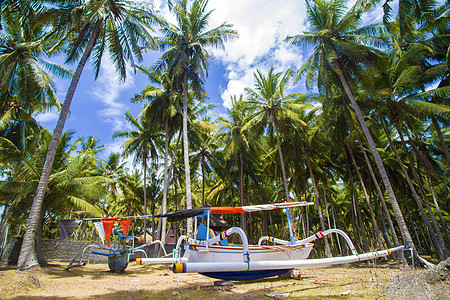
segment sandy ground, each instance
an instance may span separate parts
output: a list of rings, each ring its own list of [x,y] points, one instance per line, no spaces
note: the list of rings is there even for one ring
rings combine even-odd
[[[0,299],[174,299],[191,299],[269,299],[266,295],[270,293],[288,294],[290,299],[362,299],[378,299],[383,292],[383,285],[396,277],[406,275],[412,272],[399,266],[385,265],[380,266],[373,263],[340,267],[321,267],[304,269],[297,271],[300,275],[297,279],[277,277],[243,282],[235,282],[232,287],[220,287],[214,286],[215,279],[210,278],[197,274],[175,274],[170,271],[168,266],[160,265],[155,266],[130,264],[123,274],[111,273],[106,265],[98,264],[74,268],[69,271],[63,270],[67,263],[51,262],[49,267],[44,268],[44,272],[20,272],[13,269],[0,268]]]

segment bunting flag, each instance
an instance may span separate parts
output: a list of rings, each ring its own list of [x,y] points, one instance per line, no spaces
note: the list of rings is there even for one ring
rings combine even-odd
[[[115,221],[119,219],[120,218],[102,218],[103,226],[107,243],[108,247],[110,246],[110,243],[109,243],[112,230],[114,226]]]
[[[82,220],[61,220],[60,223],[60,236],[59,240],[61,241],[66,239],[70,236],[77,226],[81,221]]]
[[[124,235],[127,236],[127,232],[131,222],[131,219],[120,219],[119,221],[121,225],[123,232]]]
[[[104,245],[105,241],[105,233],[104,228],[102,222],[95,222],[93,223],[98,233],[99,237]]]

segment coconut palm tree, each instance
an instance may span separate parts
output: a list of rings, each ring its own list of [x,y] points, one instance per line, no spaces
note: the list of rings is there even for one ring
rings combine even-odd
[[[368,142],[384,184],[392,204],[395,216],[407,248],[414,248],[414,244],[405,221],[383,163],[360,108],[356,100],[351,86],[352,80],[357,80],[360,71],[374,66],[380,54],[372,45],[379,46],[383,41],[376,36],[380,28],[372,26],[359,27],[363,13],[369,10],[373,6],[373,1],[359,1],[347,11],[346,1],[323,2],[319,1],[307,1],[307,16],[312,31],[301,35],[288,36],[284,41],[297,46],[315,46],[315,50],[298,72],[297,79],[306,74],[307,86],[312,87],[313,82],[317,80],[319,91],[325,91],[330,81],[337,82],[350,101],[361,127]]]
[[[56,152],[54,168],[49,183],[49,190],[45,194],[42,215],[62,216],[67,215],[75,209],[99,217],[103,216],[102,210],[96,205],[97,201],[105,192],[104,184],[110,180],[102,176],[90,175],[89,168],[99,159],[91,153],[82,153],[76,154],[75,150],[81,140],[80,138],[71,145],[70,141],[73,134],[65,132],[62,136]],[[36,151],[31,155],[24,155],[22,151],[9,141],[1,138],[3,142],[0,156],[4,157],[4,151],[8,151],[8,156],[15,161],[11,174],[4,180],[0,181],[0,198],[9,199],[7,215],[3,217],[5,221],[9,218],[26,220],[28,210],[31,205],[39,180],[39,176],[43,167],[43,163],[51,138],[51,134],[44,129],[38,141]],[[38,231],[42,230],[43,220],[39,224]],[[42,235],[37,235],[39,241]]]
[[[243,130],[243,128],[248,121],[248,118],[250,110],[242,95],[240,95],[238,99],[235,95],[231,99],[232,106],[228,110],[228,118],[219,116],[217,124],[222,127],[218,137],[222,145],[224,145],[223,154],[225,160],[229,160],[233,156],[237,157],[239,168],[239,185],[240,205],[244,207],[244,154],[246,157],[251,149],[259,149],[260,145],[257,139],[252,136],[252,131],[248,130]],[[245,218],[245,214],[241,214],[241,227],[245,232],[246,225]]]
[[[208,22],[212,11],[206,11],[208,0],[194,0],[188,8],[188,0],[177,0],[174,5],[169,1],[169,8],[176,18],[177,24],[171,24],[167,23],[161,30],[164,36],[158,39],[161,49],[165,51],[160,60],[155,64],[155,69],[167,69],[170,77],[176,78],[176,81],[181,82],[183,98],[183,139],[184,159],[186,183],[186,200],[187,208],[192,208],[190,176],[187,121],[188,84],[192,85],[193,90],[200,94],[205,77],[204,71],[207,69],[207,63],[210,56],[205,47],[223,47],[223,42],[236,35],[236,31],[232,30],[232,25],[224,23],[218,27],[212,29],[208,29]],[[187,227],[187,231],[188,235],[192,234],[192,220],[188,218]]]
[[[178,117],[181,113],[181,105],[180,103],[181,97],[177,95],[173,80],[169,77],[167,72],[162,72],[158,70],[154,72],[146,68],[138,67],[138,70],[145,74],[150,82],[140,93],[134,96],[133,101],[138,103],[146,100],[147,104],[141,113],[141,116],[149,121],[153,120],[155,124],[160,130],[165,132],[164,157],[164,180],[163,199],[161,205],[161,214],[166,213],[168,189],[169,187],[169,144],[174,132],[179,126],[178,121]],[[158,225],[158,235],[166,231],[166,218],[160,218]],[[165,242],[165,233],[158,237],[164,245]]]
[[[154,123],[150,120],[140,118],[138,119],[133,117],[128,109],[125,114],[125,118],[135,130],[128,131],[118,131],[113,134],[113,138],[123,138],[127,139],[121,146],[123,149],[122,156],[127,157],[134,154],[134,164],[142,163],[143,171],[144,221],[144,242],[146,235],[147,203],[146,199],[147,193],[146,189],[147,179],[147,168],[148,158],[156,162],[158,158],[158,154],[162,151],[161,147],[163,138],[163,135],[155,128]],[[155,232],[153,222],[153,232]]]
[[[52,75],[64,78],[70,78],[71,72],[67,69],[45,59],[45,53],[49,50],[45,27],[35,22],[33,16],[25,22],[30,26],[24,26],[21,22],[21,15],[17,11],[14,15],[11,11],[4,28],[0,34],[0,134],[14,140],[16,145],[25,148],[26,138],[33,132],[37,134],[41,130],[32,116],[47,111],[53,107],[58,108],[60,103],[57,98]],[[30,12],[34,10],[29,7]]]
[[[276,136],[277,146],[279,156],[286,201],[290,201],[288,182],[283,155],[281,147],[280,130],[287,134],[286,124],[290,122],[307,125],[304,121],[300,119],[297,111],[302,109],[306,106],[299,101],[307,96],[301,94],[292,94],[284,95],[287,91],[290,78],[292,78],[294,72],[290,69],[285,72],[275,72],[272,66],[266,76],[258,69],[254,74],[256,82],[255,89],[245,88],[248,95],[248,103],[252,111],[252,115],[248,122],[244,125],[243,130],[247,130],[249,127],[264,128],[269,124],[269,130],[273,130]],[[292,214],[289,215],[292,219]],[[294,222],[291,219],[291,224]]]
[[[126,61],[134,62],[134,57],[142,60],[142,53],[146,47],[154,46],[154,42],[150,34],[150,24],[156,20],[151,7],[145,7],[142,2],[109,0],[105,1],[95,0],[89,2],[75,0],[67,2],[52,4],[42,18],[49,21],[46,25],[51,27],[61,37],[60,42],[53,48],[63,50],[60,46],[67,46],[67,62],[79,62],[66,94],[54,132],[40,180],[30,213],[17,267],[22,270],[38,264],[34,249],[34,240],[41,213],[43,199],[51,171],[57,147],[80,76],[89,57],[93,58],[93,65],[96,79],[99,73],[102,58],[106,49],[122,80],[126,79]]]

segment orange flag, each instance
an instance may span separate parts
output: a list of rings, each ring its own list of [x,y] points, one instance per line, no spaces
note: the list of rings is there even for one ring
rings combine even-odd
[[[124,235],[127,236],[127,232],[131,222],[131,219],[120,219],[119,221],[121,225],[123,232]]]
[[[103,218],[102,221],[105,234],[108,246],[109,248],[110,243],[109,243],[112,230],[114,226],[115,221],[119,219],[120,218]]]

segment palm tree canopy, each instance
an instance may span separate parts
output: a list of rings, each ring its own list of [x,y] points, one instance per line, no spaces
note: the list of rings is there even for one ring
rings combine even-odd
[[[176,18],[178,24],[170,24],[166,23],[161,30],[164,36],[157,39],[160,47],[164,52],[161,58],[155,65],[155,69],[162,69],[168,65],[168,72],[170,77],[177,77],[182,75],[184,70],[188,69],[189,77],[193,82],[203,82],[205,75],[202,71],[207,69],[207,62],[210,56],[205,47],[209,46],[222,48],[224,46],[224,42],[236,36],[237,32],[232,29],[232,25],[224,23],[217,27],[212,29],[207,28],[210,16],[213,11],[206,11],[208,0],[198,0],[194,1],[189,9],[187,0],[177,0],[174,6],[169,0],[169,6]]]
[[[151,26],[158,23],[159,19],[153,11],[153,5],[139,1],[97,0],[70,0],[48,10],[41,18],[51,24],[55,29],[57,34],[62,35],[59,42],[53,47],[52,52],[66,51],[67,55],[66,63],[77,62],[83,53],[89,39],[94,34],[97,38],[91,56],[96,79],[100,71],[101,61],[106,49],[109,53],[109,57],[120,75],[120,79],[125,80],[126,76],[126,64],[127,60],[133,67],[135,63],[134,58],[141,62],[143,53],[148,49],[156,49],[156,43],[151,34],[153,30]]]
[[[362,14],[371,9],[374,3],[373,1],[357,1],[353,7],[347,10],[346,1],[334,1],[330,2],[322,0],[316,0],[312,1],[306,1],[308,18],[311,32],[304,32],[303,34],[286,37],[285,41],[292,45],[303,47],[307,47],[314,46],[314,52],[306,61],[302,67],[298,70],[296,80],[300,79],[302,76],[306,76],[306,83],[308,88],[312,89],[316,80],[318,83],[319,92],[327,87],[329,82],[333,82],[329,71],[332,70],[336,71],[335,63],[345,64],[349,69],[358,70],[378,60],[377,56],[382,54],[373,47],[381,48],[385,46],[383,28],[381,25],[370,25],[359,27],[362,19]],[[321,65],[326,63],[327,67]]]

